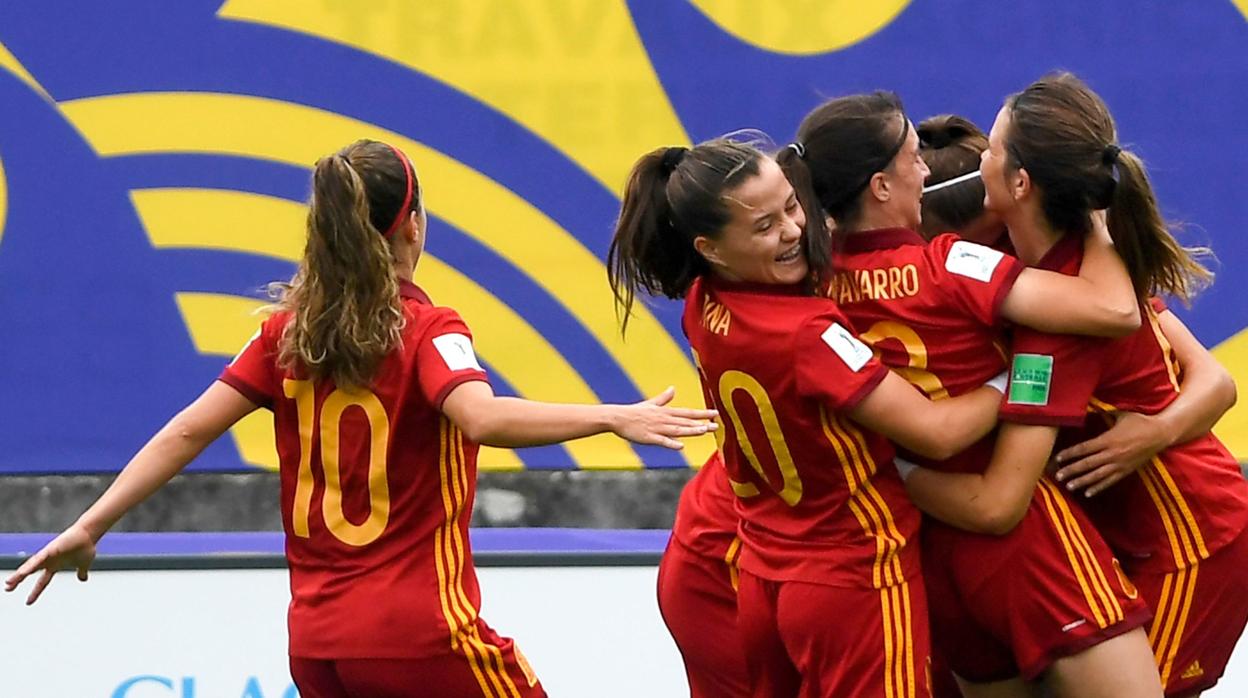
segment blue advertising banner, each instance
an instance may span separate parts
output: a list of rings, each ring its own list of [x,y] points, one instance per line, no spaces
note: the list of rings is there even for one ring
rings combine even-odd
[[[1234,272],[1248,265],[1248,241],[1236,228],[1248,215],[1238,176],[1248,147],[1248,2],[972,2],[965,0],[800,1],[696,0],[442,0],[357,3],[340,0],[203,0],[90,3],[49,0],[0,5],[0,373],[0,472],[114,471],[168,418],[206,386],[257,328],[265,283],[289,278],[302,251],[303,207],[315,158],[363,136],[385,140],[409,152],[421,175],[430,216],[429,246],[416,277],[437,301],[461,310],[499,392],[558,401],[636,401],[675,384],[679,403],[699,404],[701,392],[672,303],[653,303],[620,335],[603,264],[621,189],[632,161],[655,146],[694,142],[742,128],[760,129],[784,144],[805,112],[829,96],[886,87],[901,94],[912,117],[961,112],[986,127],[1005,97],[1052,69],[1074,70],[1106,98],[1119,122],[1122,140],[1147,159],[1166,215],[1186,223],[1184,242],[1212,245],[1220,260],[1217,283],[1180,315],[1229,368],[1248,386],[1248,280]],[[681,467],[700,464],[714,444],[708,437],[679,452],[632,446],[605,435],[555,448],[482,451],[484,469]],[[241,422],[191,467],[218,471],[276,467],[270,422],[265,412]],[[1242,460],[1248,460],[1248,408],[1226,416],[1218,431]]]

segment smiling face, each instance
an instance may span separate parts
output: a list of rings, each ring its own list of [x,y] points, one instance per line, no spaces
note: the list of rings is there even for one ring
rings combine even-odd
[[[695,247],[708,261],[716,273],[730,281],[776,284],[794,284],[802,282],[807,276],[809,266],[801,244],[806,221],[805,215],[787,178],[773,159],[765,158],[759,163],[759,174],[749,178],[723,195],[732,217],[716,237],[700,236],[695,239]]]
[[[1006,139],[1006,135],[1010,127],[1010,116],[1008,107],[1003,106],[996,117],[988,139],[989,147],[981,155],[980,171],[985,191],[984,207],[986,211],[1001,215],[1006,213],[1015,207],[1016,203],[1010,176],[1014,168],[1010,165]]]
[[[890,216],[899,222],[902,226],[916,230],[921,226],[921,201],[923,184],[930,172],[920,153],[918,133],[907,120],[906,127],[908,133],[902,146],[893,160],[882,173],[887,184],[888,198],[882,205],[890,211]]]

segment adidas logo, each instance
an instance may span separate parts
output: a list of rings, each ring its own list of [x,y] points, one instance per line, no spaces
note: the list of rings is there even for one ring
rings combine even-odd
[[[1199,677],[1204,674],[1203,668],[1200,665],[1198,660],[1192,663],[1181,675],[1181,679],[1191,679]]]

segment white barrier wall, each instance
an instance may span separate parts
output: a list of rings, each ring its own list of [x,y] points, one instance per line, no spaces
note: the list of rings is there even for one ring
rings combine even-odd
[[[0,598],[0,698],[295,698],[286,663],[285,609],[289,598],[285,570],[197,570],[193,571],[95,572],[87,584],[78,583],[71,573],[61,573],[35,607],[22,607],[26,588]],[[483,592],[483,617],[501,633],[515,637],[552,696],[612,698],[644,694],[656,698],[687,695],[681,661],[660,619],[654,597],[656,569],[644,567],[498,568],[478,569]]]
[[[295,698],[286,665],[285,607],[288,600],[285,570],[198,570],[194,571],[96,572],[85,586],[63,572],[35,607],[22,607],[22,591],[0,597],[0,698]],[[553,568],[480,568],[484,602],[483,615],[500,633],[515,636],[552,696],[610,698],[643,695],[652,698],[688,696],[679,657],[661,622],[654,599],[655,568],[640,567],[561,567]],[[1221,685],[1206,698],[1241,698],[1248,694],[1248,651],[1241,646]]]

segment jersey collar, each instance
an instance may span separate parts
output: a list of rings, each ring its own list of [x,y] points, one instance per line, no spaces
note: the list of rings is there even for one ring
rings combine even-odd
[[[1083,247],[1083,241],[1081,236],[1075,234],[1067,233],[1053,246],[1034,267],[1041,269],[1055,271],[1059,271],[1075,260],[1082,251]]]
[[[840,237],[843,252],[851,253],[866,252],[889,249],[910,245],[922,246],[927,244],[926,240],[913,230],[905,228],[883,228],[847,234]]]
[[[704,275],[706,285],[717,290],[731,292],[738,292],[767,295],[777,295],[794,296],[807,295],[802,284],[774,284],[755,282],[736,282],[723,279],[712,273]]]
[[[432,301],[424,291],[411,281],[404,279],[399,279],[399,289],[400,297],[404,299],[413,299],[422,304],[427,305],[432,305]]]

